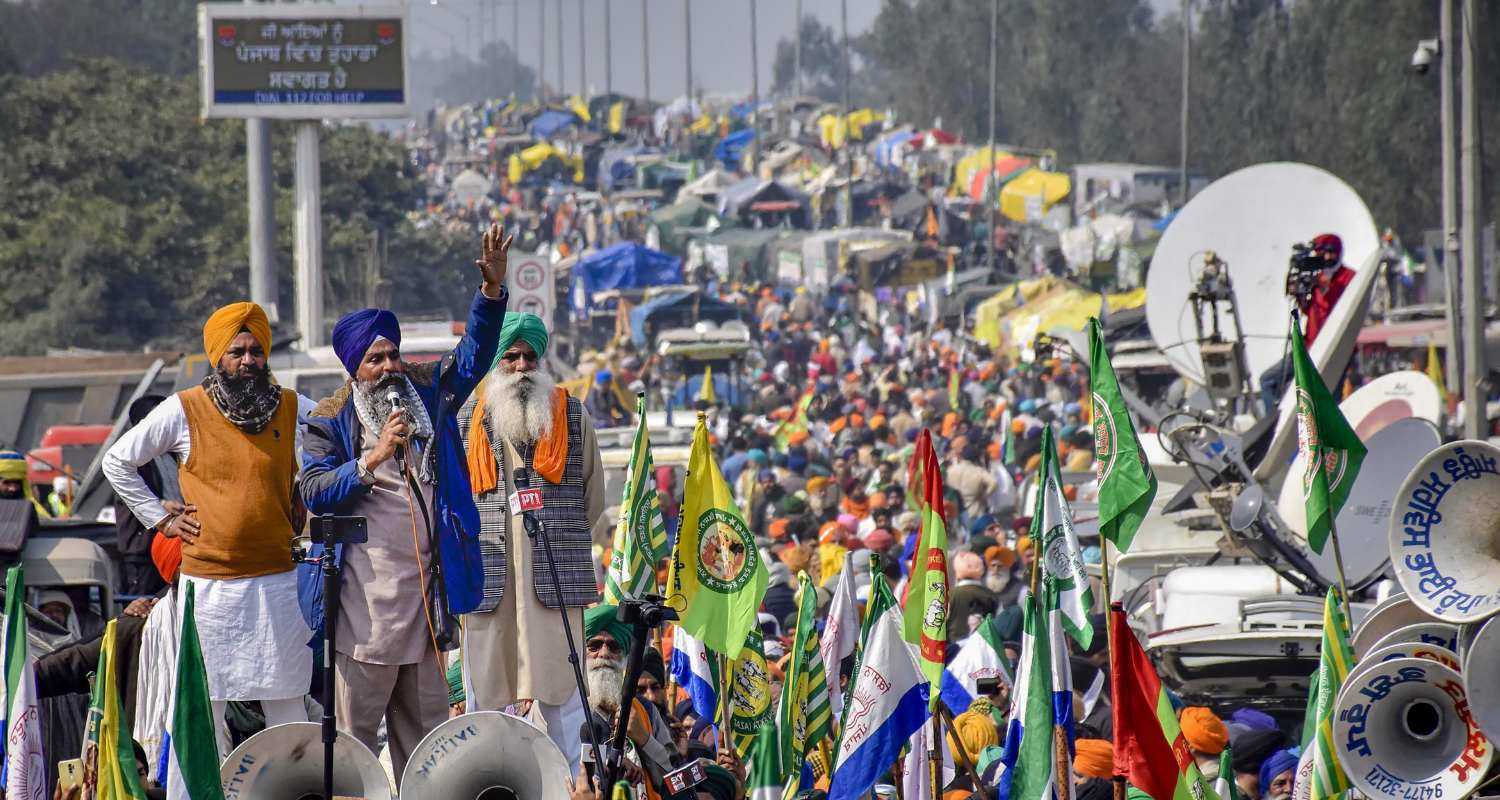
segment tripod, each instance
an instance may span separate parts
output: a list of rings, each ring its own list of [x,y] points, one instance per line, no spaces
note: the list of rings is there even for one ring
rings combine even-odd
[[[334,747],[337,737],[334,696],[335,690],[335,639],[339,608],[339,595],[341,584],[341,566],[337,557],[340,545],[363,543],[369,541],[366,517],[322,515],[312,518],[310,527],[312,543],[323,545],[323,550],[317,558],[298,557],[303,563],[318,564],[322,580],[324,614],[323,677],[323,709],[321,719],[321,738],[323,745],[323,800],[333,800]]]

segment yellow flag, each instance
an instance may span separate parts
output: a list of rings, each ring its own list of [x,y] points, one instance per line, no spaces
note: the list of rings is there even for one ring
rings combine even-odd
[[[569,109],[585,123],[592,121],[589,107],[579,95],[574,95],[569,100]]]
[[[1439,357],[1438,351],[1434,342],[1430,340],[1428,344],[1426,367],[1426,374],[1437,386],[1441,398],[1446,404],[1448,397],[1448,392],[1445,385],[1444,369]]]
[[[609,108],[607,125],[609,133],[619,133],[623,130],[625,106],[624,100],[613,104]]]
[[[755,619],[768,584],[768,571],[751,534],[711,453],[704,415],[700,414],[694,433],[681,517],[668,577],[668,604],[679,613],[681,627],[709,648],[731,659],[738,657]]]
[[[107,624],[101,643],[98,666],[86,723],[84,750],[84,781],[86,794],[100,800],[145,800],[145,793],[140,785],[132,744],[132,736],[123,714],[116,675],[116,619]]]
[[[712,378],[711,365],[705,365],[705,369],[699,391],[697,395],[696,399],[710,405],[714,405],[717,401]]]

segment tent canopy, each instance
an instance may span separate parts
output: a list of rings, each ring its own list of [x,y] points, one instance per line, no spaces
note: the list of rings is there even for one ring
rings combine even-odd
[[[791,214],[793,224],[800,229],[809,227],[808,201],[806,195],[781,182],[768,180],[764,181],[751,177],[725,188],[720,194],[719,212],[721,217],[735,219],[746,224],[751,223],[754,204],[761,203],[795,202],[799,210]]]
[[[530,122],[528,129],[532,136],[542,139],[550,138],[563,129],[579,122],[578,116],[572,111],[549,109],[541,113]]]
[[[1027,222],[1034,216],[1038,216],[1069,195],[1071,187],[1070,177],[1064,173],[1045,172],[1039,169],[1031,168],[1012,179],[1001,189],[1000,198],[1001,213],[1010,219],[1019,222]]]
[[[630,310],[630,325],[632,341],[638,348],[645,349],[649,344],[649,335],[658,330],[691,326],[699,321],[706,320],[721,324],[730,320],[741,319],[742,312],[739,307],[714,298],[691,291],[666,292],[643,303]]]
[[[1083,328],[1089,317],[1099,315],[1103,298],[1071,282],[1050,275],[1035,280],[1021,281],[1002,290],[976,306],[974,335],[995,349],[1014,356],[1029,349],[1037,334],[1062,328],[1076,331]],[[1110,312],[1140,307],[1145,304],[1145,288],[1106,296]]]
[[[743,152],[755,137],[754,129],[747,128],[728,134],[715,147],[713,153],[715,159],[721,162],[728,168],[732,170],[739,170]]]
[[[579,259],[572,269],[572,300],[574,307],[582,309],[590,306],[595,292],[617,289],[628,289],[682,283],[682,261],[679,257],[651,249],[634,242],[623,242],[605,249],[586,254]]]

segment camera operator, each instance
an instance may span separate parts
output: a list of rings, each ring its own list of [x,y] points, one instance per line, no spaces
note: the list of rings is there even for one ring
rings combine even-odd
[[[1312,239],[1305,254],[1295,255],[1288,279],[1288,292],[1297,304],[1301,316],[1305,321],[1303,336],[1306,346],[1310,349],[1339,299],[1354,277],[1354,271],[1342,264],[1342,243],[1340,237],[1331,233],[1323,233]],[[1289,351],[1280,362],[1262,374],[1260,380],[1261,398],[1267,413],[1273,413],[1292,374],[1291,355]]]

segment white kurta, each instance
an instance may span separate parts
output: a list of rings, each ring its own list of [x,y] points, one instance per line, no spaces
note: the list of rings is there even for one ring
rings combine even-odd
[[[176,595],[179,619],[188,581],[195,585],[195,616],[212,700],[270,700],[300,697],[308,691],[312,669],[311,631],[300,615],[295,568],[282,573],[241,579],[219,580],[183,577]],[[143,524],[153,528],[167,513],[137,472],[138,467],[168,452],[182,465],[192,452],[189,427],[181,401],[175,394],[163,401],[141,422],[124,433],[104,455],[101,468],[114,489]],[[304,417],[316,403],[298,394],[299,417]],[[300,459],[302,426],[297,425],[296,450]]]

